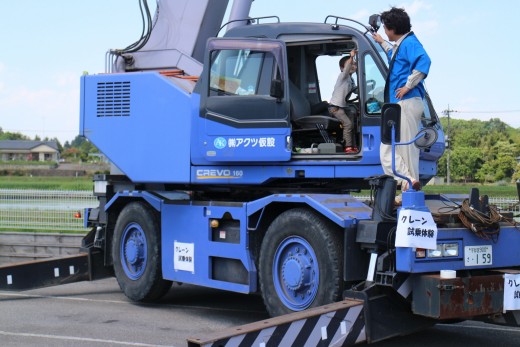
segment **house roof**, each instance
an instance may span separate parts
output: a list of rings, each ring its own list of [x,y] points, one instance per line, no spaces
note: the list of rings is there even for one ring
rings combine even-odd
[[[58,151],[58,145],[56,141],[42,141],[20,140],[0,140],[0,150],[30,150],[34,148],[42,145],[46,145]]]

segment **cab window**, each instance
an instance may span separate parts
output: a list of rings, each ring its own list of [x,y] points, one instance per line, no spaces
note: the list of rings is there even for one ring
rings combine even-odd
[[[369,53],[364,58],[363,62],[364,66],[365,76],[364,82],[365,86],[364,91],[365,109],[366,115],[380,115],[382,106],[384,102],[384,95],[385,83],[386,81],[373,58]]]
[[[269,95],[269,91],[262,79],[262,69],[268,68],[272,69],[274,58],[269,52],[263,52],[237,49],[235,50],[217,50],[212,52],[209,91],[209,96],[224,95]],[[271,76],[271,74],[265,74],[264,75]]]

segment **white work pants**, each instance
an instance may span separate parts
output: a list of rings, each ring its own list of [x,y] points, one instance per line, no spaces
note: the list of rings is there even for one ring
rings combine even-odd
[[[423,100],[419,97],[415,97],[397,102],[401,107],[400,142],[407,142],[413,139],[418,133],[422,115],[424,110]],[[419,179],[419,157],[420,151],[413,143],[409,145],[396,146],[395,155],[395,167],[397,172],[402,175],[409,178],[412,182]],[[385,174],[392,176],[397,180],[397,183],[403,185],[406,181],[394,175],[392,171],[392,152],[391,145],[386,145],[381,142],[380,151],[380,159]]]

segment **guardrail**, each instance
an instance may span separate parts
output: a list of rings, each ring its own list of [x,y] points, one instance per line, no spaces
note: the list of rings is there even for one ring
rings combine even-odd
[[[83,210],[87,207],[95,207],[99,204],[91,191],[69,191],[47,190],[1,189],[0,189],[0,229],[12,231],[22,230],[69,231],[85,232],[83,221]]]
[[[19,262],[74,255],[78,254],[84,234],[68,234],[49,233],[17,232],[0,232],[0,265],[6,263]]]

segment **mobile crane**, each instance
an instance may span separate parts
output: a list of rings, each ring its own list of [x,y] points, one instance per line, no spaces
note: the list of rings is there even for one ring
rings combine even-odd
[[[388,66],[385,55],[370,33],[378,29],[377,16],[371,16],[370,25],[333,15],[321,23],[283,23],[276,17],[248,18],[252,0],[234,0],[229,22],[221,28],[228,0],[159,0],[153,21],[144,0],[145,29],[140,40],[126,48],[107,52],[105,74],[81,76],[80,132],[109,158],[113,166],[110,174],[99,174],[94,177],[94,191],[100,206],[85,210],[86,225],[91,228],[83,243],[89,257],[62,279],[40,281],[45,285],[114,274],[125,296],[138,302],[161,299],[174,281],[245,293],[260,292],[273,320],[213,338],[189,340],[191,345],[226,345],[230,340],[270,342],[275,344],[296,331],[305,331],[303,339],[319,339],[326,345],[376,341],[416,330],[443,320],[476,319],[518,326],[519,311],[505,311],[506,279],[519,271],[520,254],[513,249],[520,240],[520,232],[511,226],[500,225],[500,239],[487,239],[463,226],[456,213],[440,214],[441,206],[460,207],[441,195],[426,196],[412,189],[403,194],[403,207],[397,212],[393,206],[397,181],[383,174],[379,159],[379,144],[406,145],[398,142],[399,109],[382,101]],[[325,57],[338,57],[357,50],[357,96],[349,98],[349,107],[355,112],[358,153],[348,155],[342,151],[339,121],[329,115],[321,93],[319,61]],[[413,142],[421,147],[420,178],[424,184],[436,174],[438,159],[444,151],[444,134],[428,95],[424,100],[423,130]],[[369,204],[353,197],[350,192],[369,187],[375,195]],[[471,203],[482,215],[490,212],[474,190]],[[36,284],[16,286],[13,274],[1,288],[23,289]],[[424,220],[428,228],[415,227],[412,223]],[[409,243],[414,236],[422,241],[418,244]]]

